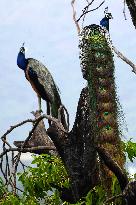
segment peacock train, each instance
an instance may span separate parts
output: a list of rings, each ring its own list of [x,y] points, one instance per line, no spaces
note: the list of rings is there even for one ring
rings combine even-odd
[[[86,79],[88,83],[89,92],[90,100],[90,107],[92,111],[93,118],[92,119],[92,125],[93,123],[92,129],[95,136],[96,143],[104,147],[123,169],[124,163],[124,156],[121,150],[119,122],[118,121],[118,100],[116,92],[115,80],[114,71],[114,64],[112,51],[109,45],[109,39],[106,37],[108,33],[106,29],[98,25],[93,24],[88,26],[84,27],[80,35],[80,39],[79,43],[80,53],[81,66],[84,79]],[[111,186],[111,181],[112,173],[106,168],[101,161],[102,175],[102,179],[106,181],[107,191]]]

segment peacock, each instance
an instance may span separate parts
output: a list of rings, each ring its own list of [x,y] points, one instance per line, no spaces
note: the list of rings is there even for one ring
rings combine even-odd
[[[108,7],[106,7],[104,12],[105,16],[100,22],[100,25],[103,27],[107,29],[108,32],[109,30],[109,19],[113,19],[112,14],[110,13],[108,13]]]
[[[33,89],[37,94],[38,98],[39,111],[41,111],[41,99],[45,100],[47,104],[47,112],[48,116],[50,113],[53,117],[58,118],[58,110],[62,104],[58,89],[50,72],[49,71],[42,63],[35,59],[31,58],[25,58],[25,51],[24,42],[23,44],[19,51],[17,58],[17,63],[18,67],[24,70],[25,76],[26,78],[30,83]],[[65,119],[64,112],[61,112],[62,116],[61,115],[62,124],[65,125]]]
[[[87,26],[82,29],[80,36],[80,44],[79,42],[80,54],[81,66],[83,74],[84,79],[86,79],[88,83],[88,88],[90,100],[89,105],[91,112],[92,134],[98,145],[104,147],[112,157],[119,165],[123,170],[125,160],[124,155],[122,148],[120,136],[120,121],[119,117],[120,113],[119,102],[116,91],[115,76],[115,71],[113,55],[111,48],[109,44],[111,40],[105,35],[105,29],[98,25],[93,24]],[[107,194],[111,194],[110,188],[112,183],[113,175],[111,171],[105,167],[103,162],[100,162],[101,171],[100,174],[101,183],[103,184]]]

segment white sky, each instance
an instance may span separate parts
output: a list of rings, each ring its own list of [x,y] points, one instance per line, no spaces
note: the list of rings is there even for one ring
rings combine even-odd
[[[81,90],[86,84],[86,82],[82,77],[79,58],[78,39],[76,29],[72,19],[72,9],[70,4],[70,0],[54,0],[50,1],[44,0],[14,0],[9,4],[10,0],[0,0],[0,29],[1,33],[0,38],[0,74],[1,78],[0,85],[0,106],[1,110],[0,125],[0,136],[12,125],[25,119],[32,117],[30,112],[37,109],[37,98],[30,85],[25,78],[23,71],[17,67],[16,62],[17,55],[20,47],[24,41],[28,50],[26,54],[27,57],[31,57],[41,61],[46,65],[52,74],[61,92],[62,103],[66,106],[70,114],[71,128],[74,121],[78,101]],[[85,22],[85,25],[92,24],[99,24],[99,22],[104,16],[103,12],[105,7],[109,5],[109,11],[112,12],[114,18],[110,23],[110,34],[114,44],[117,48],[136,63],[135,58],[136,44],[135,33],[136,31],[133,25],[127,7],[126,9],[127,21],[124,20],[123,11],[123,1],[116,0],[106,0],[106,3],[98,10],[88,15]],[[129,131],[124,138],[128,138],[133,137],[136,141],[136,94],[135,90],[136,86],[136,75],[132,73],[130,67],[119,59],[115,57],[115,62],[116,82],[120,99],[126,118]],[[22,140],[26,137],[30,127],[24,127],[10,134],[10,140]],[[85,0],[78,0],[76,5],[79,17],[86,2]],[[97,4],[94,4],[92,9],[102,1],[96,0]],[[45,104],[43,101],[43,109],[45,112]]]

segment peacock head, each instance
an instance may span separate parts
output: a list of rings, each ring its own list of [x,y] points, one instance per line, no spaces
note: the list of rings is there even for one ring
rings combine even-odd
[[[108,19],[113,19],[113,17],[111,13],[105,13],[105,17]]]
[[[24,70],[26,69],[27,65],[27,59],[25,57],[25,51],[24,42],[20,49],[17,57],[17,63],[18,67]]]
[[[23,43],[21,49],[20,47],[20,52],[24,54],[25,54],[25,49],[24,44],[26,43]]]
[[[108,7],[106,7],[104,11],[105,17],[105,18],[109,19],[113,19],[113,18],[112,14],[108,12]]]

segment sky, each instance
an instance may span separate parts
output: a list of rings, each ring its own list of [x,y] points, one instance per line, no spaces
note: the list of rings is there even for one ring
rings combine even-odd
[[[17,67],[16,60],[19,49],[24,41],[27,48],[26,57],[31,57],[41,61],[50,71],[61,92],[61,98],[63,103],[68,109],[70,116],[70,123],[72,128],[75,117],[77,105],[81,90],[87,83],[82,77],[79,58],[78,37],[75,25],[74,25],[72,17],[72,10],[70,0],[54,0],[50,1],[44,0],[12,0],[11,4],[9,0],[0,0],[1,5],[0,8],[0,60],[0,74],[1,78],[0,83],[0,106],[1,110],[0,119],[0,136],[12,125],[29,118],[33,118],[31,111],[36,110],[38,106],[37,98],[29,83],[25,78],[23,71]],[[126,5],[126,12],[127,20],[124,19],[123,10],[123,1],[106,0],[104,5],[100,9],[88,14],[83,25],[98,24],[104,16],[103,10],[108,6],[109,10],[112,14],[114,19],[110,21],[110,35],[114,45],[136,64],[135,56],[136,44],[135,33],[136,31],[132,23],[129,12]],[[131,72],[131,68],[117,57],[114,57],[115,65],[115,71],[117,90],[121,105],[125,114],[126,122],[128,128],[128,132],[124,134],[123,139],[133,138],[136,142],[136,108],[136,94],[135,90],[136,86],[136,75]],[[10,142],[17,140],[24,140],[32,126],[29,125],[19,128],[9,135]],[[77,14],[78,18],[82,12],[82,10],[86,5],[86,0],[77,0],[76,4]],[[98,0],[92,5],[91,9],[99,5],[99,3],[102,1]],[[46,113],[46,103],[42,102],[42,108]]]

